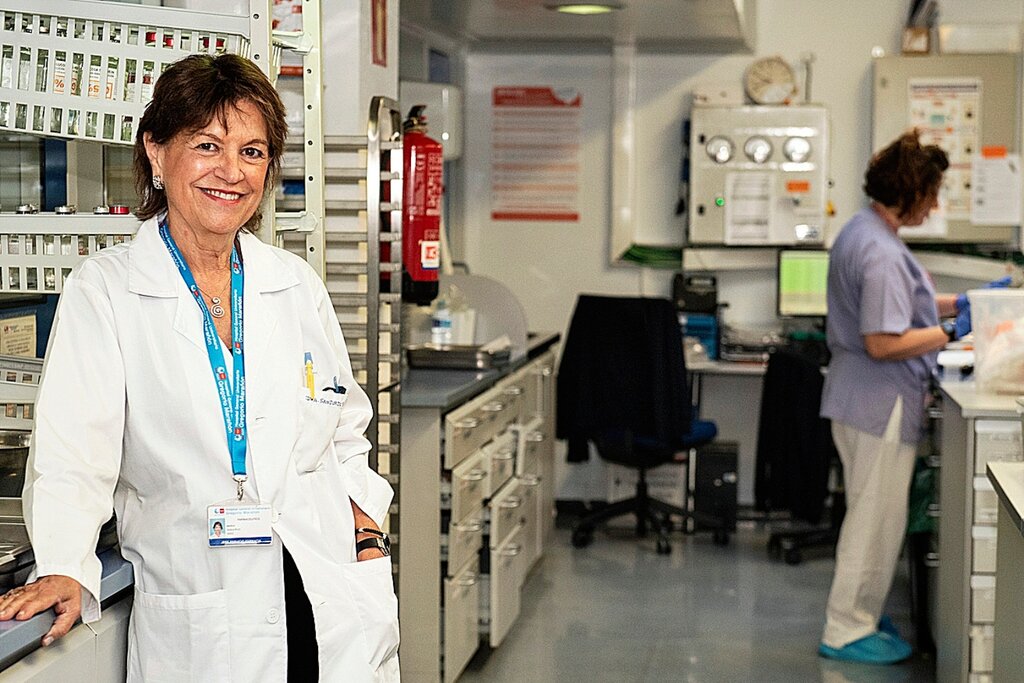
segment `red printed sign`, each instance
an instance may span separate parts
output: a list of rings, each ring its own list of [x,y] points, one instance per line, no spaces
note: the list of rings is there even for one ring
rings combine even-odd
[[[578,204],[582,97],[577,89],[565,87],[523,86],[499,86],[492,89],[491,157],[491,220],[496,221],[527,221],[570,222],[579,221]]]

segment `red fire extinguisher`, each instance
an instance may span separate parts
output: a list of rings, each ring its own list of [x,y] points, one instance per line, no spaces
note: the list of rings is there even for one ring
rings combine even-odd
[[[425,105],[411,107],[408,117],[403,124],[403,202],[402,207],[403,225],[403,272],[402,295],[403,301],[420,305],[429,304],[438,295],[438,274],[440,262],[440,226],[443,177],[442,145],[426,135]]]

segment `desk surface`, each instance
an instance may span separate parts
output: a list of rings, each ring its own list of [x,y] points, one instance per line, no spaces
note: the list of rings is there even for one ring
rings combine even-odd
[[[1024,512],[1024,462],[989,462],[987,466],[987,474],[995,489],[1001,503],[1009,514],[1017,530],[1024,535],[1024,522],[1021,517]]]

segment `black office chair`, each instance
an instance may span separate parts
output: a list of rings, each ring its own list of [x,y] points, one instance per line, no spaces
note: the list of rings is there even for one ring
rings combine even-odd
[[[630,512],[636,516],[636,534],[644,538],[650,526],[658,534],[657,549],[660,554],[672,551],[668,538],[672,516],[695,519],[713,530],[716,543],[728,543],[727,522],[707,515],[684,509],[648,496],[646,470],[672,462],[689,461],[684,454],[712,440],[718,430],[713,423],[694,419],[685,365],[681,332],[674,304],[666,299],[580,295],[567,336],[557,379],[557,436],[568,441],[569,461],[587,460],[589,442],[594,444],[601,459],[638,470],[636,496],[601,507],[575,523],[571,542],[578,548],[591,544],[596,524]]]
[[[788,565],[801,563],[804,550],[816,547],[831,548],[835,545],[845,509],[841,486],[829,491],[829,475],[836,483],[841,478],[838,454],[832,441],[830,422],[819,416],[823,379],[821,368],[822,356],[816,349],[778,349],[770,355],[764,379],[758,437],[755,484],[755,508],[763,512],[790,511],[792,519],[805,523],[803,527],[774,532],[769,537],[768,550],[771,555],[783,558]],[[827,511],[827,520],[821,520]]]

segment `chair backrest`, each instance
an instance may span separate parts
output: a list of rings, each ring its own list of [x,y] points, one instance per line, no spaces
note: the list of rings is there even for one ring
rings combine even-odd
[[[760,510],[788,510],[797,518],[816,523],[824,510],[830,464],[838,457],[832,440],[830,422],[819,415],[823,378],[820,365],[821,353],[781,349],[770,355],[763,386],[755,469],[755,507]]]
[[[557,381],[557,436],[570,440],[570,460],[574,460],[573,449],[588,440],[596,443],[603,458],[628,465],[647,467],[670,460],[681,446],[683,437],[690,429],[691,405],[678,318],[674,305],[669,299],[579,295],[565,343]]]

